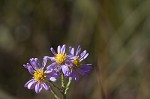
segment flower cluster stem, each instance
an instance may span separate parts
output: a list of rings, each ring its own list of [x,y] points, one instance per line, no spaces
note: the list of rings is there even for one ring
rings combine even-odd
[[[64,76],[62,72],[61,77],[61,84],[62,88],[65,88],[64,81]]]
[[[56,85],[49,81],[48,82],[51,88],[51,91],[52,93],[56,99],[60,99],[57,95],[57,94],[53,88],[54,88],[60,91],[62,95],[62,99],[66,99],[66,96],[69,89],[70,84],[71,84],[72,79],[70,76],[67,84],[65,87],[65,82],[63,72],[61,75],[61,85],[62,89],[56,86]]]
[[[65,88],[65,83],[64,85],[65,81],[64,83],[64,76],[62,72],[61,76],[61,80],[62,92],[62,99],[66,99]]]
[[[53,94],[56,99],[60,99],[56,94],[56,93],[51,87],[51,93]]]
[[[65,89],[65,93],[63,94],[67,94],[68,90],[69,90],[69,86],[70,86],[72,79],[73,78],[69,77],[69,80],[67,84]]]
[[[63,98],[61,99],[66,99],[66,94],[63,94]]]
[[[62,99],[66,99],[67,92],[68,92],[70,84],[71,84],[72,78],[70,77],[68,82],[66,86],[65,87],[64,80],[64,76],[65,75],[61,74],[61,78],[62,90]]]
[[[57,95],[54,89],[53,88],[53,87],[59,90],[61,90],[51,82],[48,82],[51,88],[51,92],[54,96],[56,99],[60,99]]]

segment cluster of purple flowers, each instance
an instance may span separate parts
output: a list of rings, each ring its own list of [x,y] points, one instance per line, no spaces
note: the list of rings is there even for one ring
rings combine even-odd
[[[74,80],[78,81],[79,79],[79,75],[86,75],[91,69],[91,64],[82,64],[81,62],[85,59],[86,59],[89,54],[85,49],[82,53],[81,51],[81,47],[79,45],[76,50],[75,52],[75,48],[71,47],[69,47],[69,54],[66,53],[66,45],[62,45],[64,46],[58,46],[57,48],[57,52],[52,48],[50,49],[54,56],[52,57],[48,56],[44,56],[42,64],[41,65],[38,59],[39,58],[31,58],[29,61],[29,63],[23,65],[27,70],[28,68],[29,73],[33,76],[33,78],[27,82],[24,86],[28,88],[29,89],[34,89],[35,87],[35,92],[37,93],[41,92],[42,88],[43,88],[48,91],[49,89],[50,91],[50,87],[48,83],[49,82],[55,82],[56,80],[60,75],[61,74],[63,74],[64,77],[69,77]],[[47,61],[51,61],[52,63],[46,67]]]

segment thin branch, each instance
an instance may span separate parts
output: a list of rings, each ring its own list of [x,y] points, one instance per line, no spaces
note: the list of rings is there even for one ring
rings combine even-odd
[[[64,76],[62,72],[61,77],[61,84],[62,88],[65,88],[64,81]]]
[[[65,89],[65,93],[63,94],[67,94],[68,90],[69,90],[69,86],[70,86],[72,79],[73,78],[69,77],[69,80],[67,84]]]
[[[60,99],[57,95],[54,89],[52,88],[54,87],[58,89],[60,91],[58,87],[53,84],[53,83],[48,81],[49,84],[51,89],[50,90],[52,94],[53,94],[56,99]]]

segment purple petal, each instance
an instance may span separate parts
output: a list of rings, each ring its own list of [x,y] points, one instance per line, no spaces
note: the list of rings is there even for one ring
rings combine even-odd
[[[73,56],[74,54],[74,48],[70,48],[70,52]]]
[[[65,65],[70,66],[77,66],[71,61],[66,61]],[[75,57],[74,59],[76,59]]]
[[[88,51],[84,50],[80,55],[80,57],[83,57],[86,53]]]
[[[27,68],[27,65],[25,64],[22,65],[26,68]]]
[[[66,47],[66,45],[63,45],[61,49],[61,53],[65,53]]]
[[[50,77],[49,80],[53,82],[56,82],[57,79],[54,77]]]
[[[84,57],[84,59],[88,57],[89,53],[87,53]]]
[[[69,59],[72,60],[77,59],[79,57],[77,56],[70,56]]]
[[[46,76],[48,80],[49,79],[53,80],[54,79],[50,77],[54,77],[55,80],[56,78],[60,77],[60,73],[55,71],[56,70],[50,71],[47,70]]]
[[[26,64],[22,65],[27,69],[28,69],[29,72],[32,76],[34,72],[34,71],[33,67],[28,63],[25,65]]]
[[[31,58],[30,61],[30,63],[35,70],[39,69],[40,67],[39,60],[36,58]]]
[[[46,70],[45,72],[47,77],[50,78],[51,77],[55,77],[55,78],[59,76],[59,72],[58,74],[55,70]]]
[[[71,55],[66,55],[66,61],[71,59],[72,56],[73,58],[73,55],[69,54]]]
[[[58,63],[55,62],[51,64],[47,67],[47,70],[49,70],[53,69],[56,65]]]
[[[50,90],[50,86],[46,83],[43,83],[42,86],[43,86],[45,90],[49,91]]]
[[[90,54],[88,53],[87,52],[84,56],[79,59],[80,61],[80,62],[86,58],[88,58],[86,57]]]
[[[78,67],[77,72],[83,76],[84,74],[85,76],[85,74],[84,70],[83,70],[79,68]]]
[[[87,51],[85,49],[80,55],[80,59],[81,59],[86,55]]]
[[[57,60],[53,57],[50,57],[51,61],[54,62]]]
[[[73,47],[69,46],[69,52],[71,53],[72,48]]]
[[[78,69],[79,70],[79,72],[81,73],[81,72],[84,72],[86,74],[89,73],[91,70],[92,69],[92,64],[82,64],[81,67]],[[82,71],[80,72],[80,71]]]
[[[62,65],[62,71],[65,76],[69,76],[71,71],[68,66],[64,65]]]
[[[26,82],[29,83],[24,85],[27,86],[28,89],[33,89],[36,83],[36,81],[34,80],[33,80],[29,82],[30,83]]]
[[[54,49],[52,48],[50,48],[51,52],[55,55],[56,55],[56,53]]]
[[[46,65],[47,60],[51,60],[53,63],[55,60],[55,58],[54,57],[44,56],[43,60],[44,58],[43,62],[45,59],[45,63],[42,64],[45,65]]]
[[[62,69],[61,66],[56,66],[58,67],[54,70],[59,73],[61,70]]]
[[[48,56],[44,56],[42,64],[42,70],[44,68],[47,62],[48,58]]]
[[[79,80],[79,76],[74,70],[71,75],[72,79],[73,79],[77,81]]]
[[[25,87],[27,87],[29,83],[34,81],[34,79],[32,79],[27,82],[26,83],[24,86]]]
[[[52,68],[51,70],[45,70],[44,74],[45,72],[48,76],[49,75],[53,72]]]
[[[27,67],[32,67],[28,62],[27,64],[23,64],[23,66],[27,69],[29,68]]]
[[[53,57],[45,56],[44,56],[42,64],[42,70],[44,68],[47,62],[47,60],[53,60]]]
[[[31,75],[35,74],[34,73],[34,69],[30,66],[29,68],[28,66],[28,70]]]
[[[61,53],[61,47],[59,45],[57,48],[57,53]]]
[[[36,93],[40,93],[42,89],[42,87],[41,83],[38,82],[35,86],[35,91]]]
[[[76,51],[76,56],[78,56],[81,50],[80,45],[78,45],[78,47]]]

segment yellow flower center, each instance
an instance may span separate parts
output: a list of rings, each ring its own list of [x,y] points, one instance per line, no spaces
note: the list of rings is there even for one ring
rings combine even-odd
[[[44,71],[39,69],[39,70],[34,71],[34,73],[33,78],[38,81],[40,81],[38,82],[44,81],[45,77],[46,77]]]
[[[56,54],[55,58],[57,63],[60,64],[62,64],[66,59],[66,54],[61,53],[57,53],[59,54]]]
[[[77,59],[76,59],[72,61],[78,68],[80,66],[80,62],[78,57]]]

